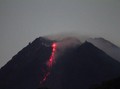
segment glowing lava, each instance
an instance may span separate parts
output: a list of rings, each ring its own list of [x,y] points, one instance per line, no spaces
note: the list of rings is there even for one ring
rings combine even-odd
[[[48,61],[47,62],[48,71],[47,72],[44,76],[44,77],[40,83],[42,84],[42,83],[46,81],[47,78],[50,74],[51,69],[53,65],[55,62],[55,54],[57,45],[58,44],[54,43],[52,45],[52,52],[50,57]]]
[[[57,46],[56,43],[53,43],[52,46],[52,53],[48,62],[47,63],[49,69],[51,69],[52,66],[55,62],[55,58],[56,46]]]

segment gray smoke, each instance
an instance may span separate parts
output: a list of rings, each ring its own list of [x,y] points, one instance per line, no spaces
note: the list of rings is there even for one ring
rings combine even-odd
[[[58,59],[56,58],[64,54],[64,52],[65,52],[70,49],[75,48],[81,45],[81,41],[76,37],[74,36],[70,36],[65,34],[59,35],[61,34],[58,35],[46,36],[48,39],[53,40],[55,41],[57,46],[56,49],[55,58]]]
[[[51,34],[44,37],[51,39],[51,40],[55,40],[60,41],[67,38],[72,38],[77,39],[81,42],[83,42],[92,36],[87,35],[83,34],[85,35],[79,33],[73,32],[65,32],[63,33]]]
[[[103,38],[98,38],[98,37],[94,39],[88,36],[84,36],[79,34],[80,33],[60,33],[62,34],[50,35],[46,37],[52,40],[56,40],[57,42],[57,48],[56,57],[62,55],[67,49],[76,47],[85,41],[87,41],[91,43],[95,46],[97,47],[113,58],[119,61],[120,61],[120,55],[119,57],[120,53],[120,49],[119,47],[115,45],[111,42]]]

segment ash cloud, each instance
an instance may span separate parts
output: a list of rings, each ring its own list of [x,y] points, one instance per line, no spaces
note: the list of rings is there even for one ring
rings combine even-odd
[[[67,50],[75,48],[82,44],[82,43],[77,37],[73,36],[66,35],[62,34],[63,35],[57,35],[47,36],[48,39],[55,41],[55,42],[57,46],[55,55],[55,59],[56,59],[60,56],[64,54]]]
[[[63,49],[64,50],[71,48],[73,48],[81,44],[81,41],[78,39],[74,37],[68,37],[64,38],[61,40],[57,42],[58,49],[61,50]]]
[[[60,32],[62,33],[51,34],[43,37],[49,38],[47,39],[53,40],[62,41],[64,39],[68,38],[72,38],[80,40],[80,42],[83,42],[89,38],[91,38],[91,36],[79,33],[73,32]]]

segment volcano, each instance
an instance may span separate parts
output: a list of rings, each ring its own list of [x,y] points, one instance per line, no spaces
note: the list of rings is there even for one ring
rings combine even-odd
[[[65,50],[60,56],[56,57],[53,55],[57,55],[57,41],[53,41],[42,37],[39,37],[20,51],[5,65],[0,69],[0,89],[36,89],[40,88],[42,89],[46,88],[51,89],[88,89],[95,84],[100,84],[104,81],[107,81],[115,78],[120,77],[120,63],[92,44],[88,42],[87,41],[80,45],[80,44],[76,46],[66,49]]]

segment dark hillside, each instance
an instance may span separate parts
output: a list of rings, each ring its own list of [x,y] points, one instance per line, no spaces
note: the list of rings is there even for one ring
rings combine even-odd
[[[24,48],[9,61],[5,66],[0,69],[0,89],[35,89],[37,88],[39,84],[41,79],[42,79],[44,74],[43,75],[42,68],[44,68],[45,70],[46,65],[45,67],[45,63],[49,58],[49,57],[51,54],[51,49],[52,51],[51,47],[47,47],[44,45],[43,44],[45,43],[50,45],[53,42],[47,41],[46,43],[46,39],[39,37],[41,38],[38,38],[31,43],[27,46]]]
[[[93,84],[100,84],[103,82],[101,81],[106,81],[111,79],[116,78],[120,76],[120,63],[113,59],[102,51],[97,48],[93,45],[91,43],[85,42],[85,43],[78,47],[79,48],[72,49],[67,52],[61,57],[56,60],[58,60],[51,74],[46,82],[45,86],[46,86],[51,89],[86,89],[90,88]]]

